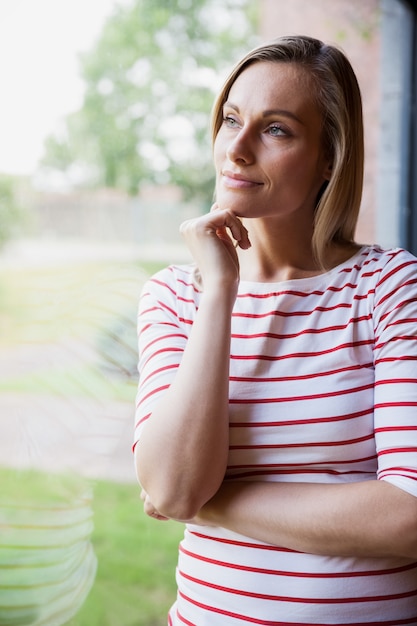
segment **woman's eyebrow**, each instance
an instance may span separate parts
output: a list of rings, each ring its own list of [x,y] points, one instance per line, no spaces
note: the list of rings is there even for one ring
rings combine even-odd
[[[291,111],[284,109],[270,109],[272,110],[267,110],[262,113],[263,117],[270,117],[278,115],[278,116],[282,116],[290,118],[301,124],[303,124],[302,120],[294,113]]]
[[[303,124],[302,120],[295,114],[291,111],[285,109],[281,109],[269,109],[262,112],[262,117],[267,118],[267,117],[280,116],[287,117],[295,121],[300,124]],[[231,102],[230,101],[226,101],[223,106],[230,108],[236,111],[236,113],[240,113],[239,107]]]

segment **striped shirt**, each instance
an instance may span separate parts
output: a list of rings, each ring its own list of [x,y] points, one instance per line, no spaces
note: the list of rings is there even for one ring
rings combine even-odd
[[[369,245],[343,264],[320,276],[277,283],[241,282],[233,312],[230,364],[230,446],[226,479],[296,482],[342,483],[379,479],[386,480],[417,497],[417,259],[402,249],[385,250]],[[306,554],[263,543],[221,528],[187,525],[180,547],[177,572],[178,598],[170,613],[168,624],[193,626],[292,625],[386,625],[417,624],[417,563],[405,558],[338,558]],[[174,378],[202,295],[193,286],[191,266],[170,266],[149,280],[142,293],[139,318],[140,382],[137,399],[135,443],[137,442],[155,403]]]

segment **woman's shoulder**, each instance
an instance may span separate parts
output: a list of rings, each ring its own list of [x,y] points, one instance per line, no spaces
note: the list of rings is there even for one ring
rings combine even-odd
[[[171,264],[159,270],[147,279],[143,289],[143,293],[154,293],[158,294],[169,293],[182,296],[184,293],[197,291],[195,283],[195,266],[190,264]]]
[[[400,247],[383,247],[375,244],[373,245],[363,246],[358,254],[360,268],[368,271],[372,269],[381,273],[392,272],[396,273],[405,270],[417,271],[417,258],[409,251]]]
[[[350,278],[357,286],[361,293],[374,293],[377,302],[392,298],[399,293],[399,289],[407,289],[408,295],[417,294],[417,258],[409,251],[400,247],[390,248],[377,245],[363,246],[355,262],[351,264]]]
[[[187,281],[187,280],[191,281],[193,274],[195,270],[195,266],[191,264],[170,264],[160,269],[150,276],[149,281],[164,280],[168,282],[172,282],[178,280],[178,279]]]

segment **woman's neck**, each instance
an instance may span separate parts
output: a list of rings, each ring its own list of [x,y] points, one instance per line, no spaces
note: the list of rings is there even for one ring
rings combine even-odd
[[[278,282],[289,280],[307,278],[321,274],[344,262],[356,253],[360,246],[356,244],[341,245],[336,243],[330,245],[325,256],[325,269],[320,265],[315,258],[312,247],[312,229],[304,228],[293,228],[292,231],[275,228],[270,224],[259,224],[252,220],[246,220],[245,225],[248,229],[252,246],[247,250],[239,250],[239,256],[241,275],[241,279],[254,282]]]

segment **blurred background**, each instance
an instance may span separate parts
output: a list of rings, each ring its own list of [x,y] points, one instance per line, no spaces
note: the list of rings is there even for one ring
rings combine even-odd
[[[360,242],[405,247],[417,254],[417,127],[414,114],[417,98],[416,7],[406,0],[113,0],[16,0],[0,4],[0,307],[0,626],[26,625],[39,626],[163,626],[175,593],[174,581],[177,545],[182,533],[181,524],[157,522],[143,516],[131,453],[136,385],[136,312],[139,294],[146,278],[167,263],[190,261],[179,237],[179,223],[209,209],[214,188],[208,123],[213,98],[238,57],[257,44],[283,34],[308,34],[341,46],[352,61],[363,92],[366,136],[366,177],[357,237]]]

